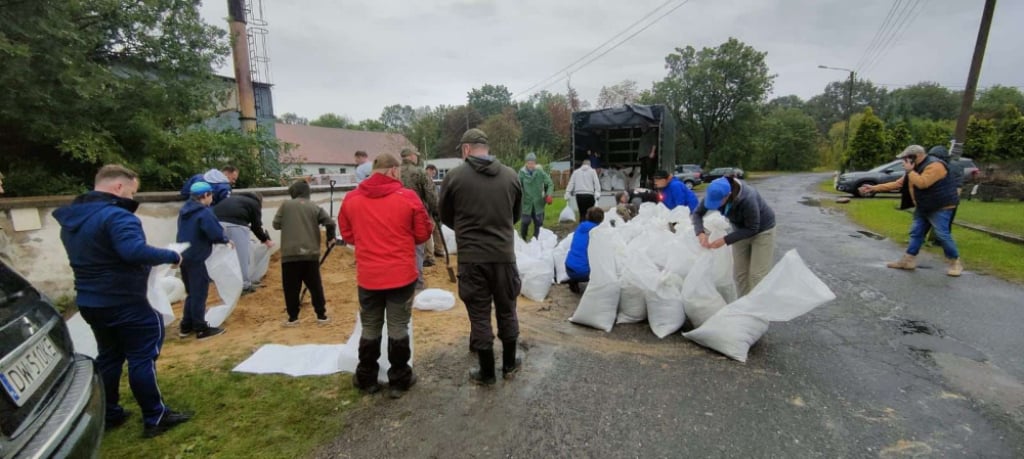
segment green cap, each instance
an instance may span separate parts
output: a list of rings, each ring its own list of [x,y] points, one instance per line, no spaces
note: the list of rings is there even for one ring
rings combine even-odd
[[[482,130],[475,128],[466,131],[461,138],[459,145],[456,146],[456,150],[459,150],[462,144],[487,144],[488,142],[487,136]]]

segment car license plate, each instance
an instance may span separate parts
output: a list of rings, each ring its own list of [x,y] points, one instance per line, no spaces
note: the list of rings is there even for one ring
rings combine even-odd
[[[50,338],[44,334],[43,338],[21,355],[17,360],[0,370],[0,383],[15,404],[20,407],[28,400],[57,365],[61,358],[61,354]]]

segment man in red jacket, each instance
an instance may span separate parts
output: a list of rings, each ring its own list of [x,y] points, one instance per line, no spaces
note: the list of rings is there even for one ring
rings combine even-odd
[[[354,243],[356,250],[358,294],[363,331],[359,344],[359,361],[353,380],[354,386],[367,393],[377,393],[380,389],[377,379],[384,321],[387,316],[390,397],[399,399],[417,380],[409,364],[411,353],[410,338],[407,331],[411,316],[411,305],[418,274],[415,246],[425,243],[432,235],[433,223],[417,193],[404,188],[401,181],[400,162],[391,154],[380,154],[373,163],[373,174],[345,197],[338,219],[339,226],[343,240]]]

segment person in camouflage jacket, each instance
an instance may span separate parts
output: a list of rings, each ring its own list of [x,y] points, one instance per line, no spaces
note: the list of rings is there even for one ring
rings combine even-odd
[[[421,199],[429,215],[434,219],[438,214],[438,199],[435,186],[426,173],[418,164],[418,153],[410,148],[406,148],[401,151],[402,164],[401,169],[401,180],[404,187],[413,190]],[[419,290],[425,287],[422,271],[423,266],[433,266],[435,263],[433,254],[426,251],[425,244],[416,245],[416,252],[419,275],[416,289]]]

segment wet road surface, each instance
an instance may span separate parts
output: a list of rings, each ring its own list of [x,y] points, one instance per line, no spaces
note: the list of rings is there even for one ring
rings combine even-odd
[[[904,248],[849,223],[844,216],[814,205],[821,197],[815,188],[825,175],[806,174],[768,179],[755,184],[777,213],[777,258],[793,247],[837,295],[836,300],[788,323],[775,323],[751,350],[747,364],[735,362],[674,335],[658,341],[645,324],[618,326],[608,334],[567,323],[575,305],[575,297],[563,286],[553,287],[551,304],[521,311],[525,367],[517,379],[484,389],[468,384],[466,373],[476,359],[461,345],[416,362],[421,383],[400,401],[365,396],[361,406],[348,413],[345,433],[316,454],[324,457],[1024,457],[1024,287],[970,272],[970,260],[983,254],[962,254],[968,271],[960,279],[948,278],[940,258],[923,255],[917,272],[894,272],[883,264],[899,256]]]

